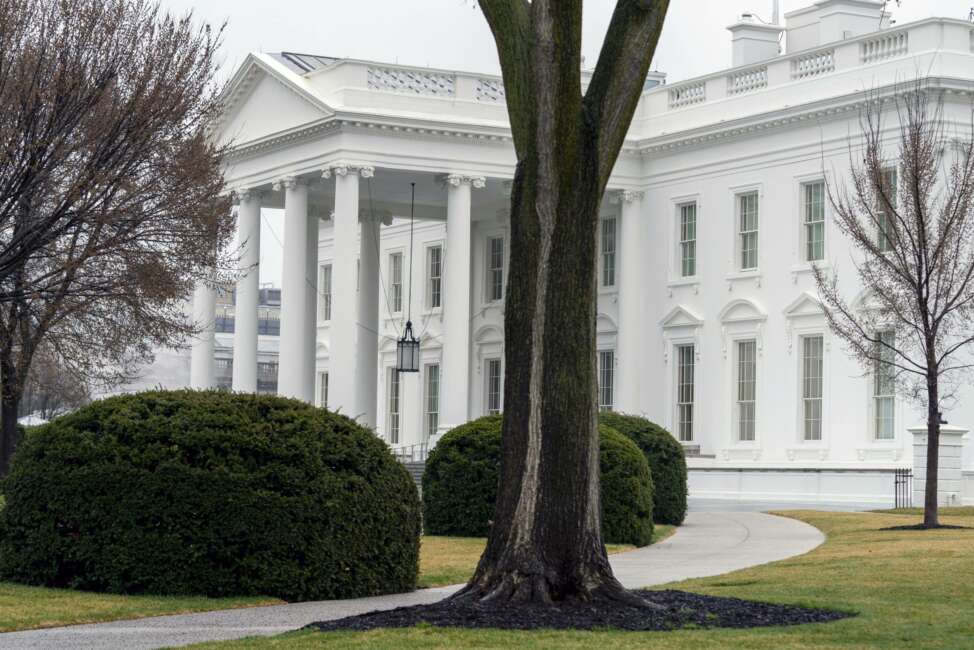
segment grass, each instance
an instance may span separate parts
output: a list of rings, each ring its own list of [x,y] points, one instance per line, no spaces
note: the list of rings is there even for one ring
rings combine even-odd
[[[109,621],[265,605],[282,604],[280,600],[265,597],[217,599],[201,597],[130,596],[37,587],[0,582],[0,632]],[[423,537],[419,583],[421,587],[441,586],[465,582],[471,576],[485,544],[483,539],[436,537]],[[672,527],[658,526],[654,541],[672,533]],[[617,545],[608,547],[610,552],[620,552],[633,547]]]
[[[442,629],[425,626],[402,630],[379,630],[362,633],[320,633],[303,631],[281,636],[202,645],[209,650],[228,648],[270,649],[367,648],[520,648],[561,650],[597,647],[686,649],[743,648],[762,650],[825,649],[857,650],[870,648],[959,649],[974,647],[974,530],[880,531],[884,527],[916,523],[915,514],[795,512],[782,513],[815,525],[827,535],[827,543],[808,554],[780,562],[715,577],[688,581],[667,586],[715,595],[829,608],[856,613],[856,617],[827,624],[745,630],[692,630],[658,633],[544,631],[524,632]],[[944,523],[974,526],[974,514],[944,512]]]
[[[427,536],[422,539],[419,585],[420,588],[443,586],[464,583],[472,576],[486,543],[485,538],[467,538]],[[673,533],[675,529],[673,526],[655,525],[653,543],[660,541]],[[632,550],[636,547],[629,545],[610,545],[606,549],[611,554]]]
[[[939,508],[939,517],[974,517],[974,506],[966,506],[964,507],[943,507]],[[900,508],[898,509],[880,510],[875,512],[890,514],[911,515],[923,518],[923,508]]]
[[[270,598],[233,598],[217,599],[202,597],[130,596],[26,586],[5,582],[0,584],[0,632],[129,619],[153,616],[197,612],[282,603]]]

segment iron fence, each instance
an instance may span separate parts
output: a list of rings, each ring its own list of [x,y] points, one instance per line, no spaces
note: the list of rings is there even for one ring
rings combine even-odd
[[[912,507],[913,482],[913,472],[909,469],[896,469],[894,472],[894,496],[895,508],[908,508]]]

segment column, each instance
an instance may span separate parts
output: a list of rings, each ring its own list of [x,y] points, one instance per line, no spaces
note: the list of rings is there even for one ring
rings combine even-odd
[[[620,253],[621,263],[619,269],[619,315],[617,339],[616,411],[640,414],[640,361],[642,357],[640,335],[642,318],[641,309],[641,276],[639,262],[646,249],[641,240],[641,219],[643,192],[623,191],[620,197],[621,204]]]
[[[201,331],[192,339],[191,346],[190,387],[194,389],[209,389],[215,387],[215,369],[214,365],[216,290],[212,285],[200,282],[195,287],[193,301],[193,322]]]
[[[452,174],[446,178],[448,191],[447,220],[447,232],[444,265],[443,351],[441,385],[441,419],[439,429],[440,434],[469,420],[469,389],[471,270],[471,188],[484,188],[485,178]]]
[[[236,283],[234,318],[235,322],[232,379],[232,389],[238,392],[257,393],[258,316],[261,208],[260,193],[244,190],[238,194],[239,204],[237,213],[238,227],[238,245],[241,274]]]
[[[361,217],[359,257],[358,327],[356,346],[356,391],[357,403],[356,412],[361,414],[360,423],[374,429],[377,423],[377,391],[378,353],[380,265],[379,252],[381,224],[370,217]]]
[[[305,273],[306,305],[305,313],[306,323],[306,331],[303,356],[305,360],[304,378],[302,384],[306,401],[315,403],[315,395],[317,359],[317,307],[319,295],[318,290],[318,274],[319,230],[320,223],[317,215],[310,215],[307,221],[308,234],[307,239],[306,269]]]
[[[373,171],[371,167],[343,163],[335,165],[323,173],[323,178],[335,178],[335,196],[332,273],[332,318],[330,332],[330,364],[329,405],[331,409],[353,418],[363,418],[363,411],[358,398],[359,383],[357,379],[357,337],[359,328],[358,299],[356,293],[358,257],[361,251],[359,243],[359,178],[371,178]],[[365,261],[361,268],[365,272]]]
[[[311,334],[307,326],[308,293],[306,280],[308,253],[308,190],[306,182],[295,177],[289,177],[275,184],[275,190],[284,189],[285,195],[284,238],[279,359],[278,394],[311,402],[314,388],[306,386],[306,340]]]

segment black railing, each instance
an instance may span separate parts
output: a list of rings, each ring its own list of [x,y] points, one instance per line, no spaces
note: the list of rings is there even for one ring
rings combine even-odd
[[[909,469],[896,469],[894,472],[894,498],[895,508],[908,508],[912,507],[913,484],[913,472]]]

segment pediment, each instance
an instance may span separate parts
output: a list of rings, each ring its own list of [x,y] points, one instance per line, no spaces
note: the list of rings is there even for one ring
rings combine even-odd
[[[824,314],[824,309],[821,301],[818,296],[810,292],[806,291],[800,294],[783,312],[787,318],[792,318],[806,316],[820,316]]]
[[[719,317],[722,323],[762,321],[767,319],[767,315],[764,309],[759,305],[753,301],[748,299],[737,299],[728,303],[720,312]]]
[[[613,332],[617,330],[617,324],[608,314],[602,313],[598,313],[597,318],[597,332]]]
[[[238,73],[224,97],[224,111],[216,132],[216,140],[222,144],[244,145],[277,134],[315,123],[335,113],[304,86],[304,79],[285,69],[279,70],[252,55]]]
[[[669,312],[660,322],[661,327],[665,329],[680,327],[699,327],[703,325],[703,320],[689,309],[679,304]]]
[[[476,331],[473,338],[474,342],[480,344],[497,342],[503,340],[503,332],[499,327],[492,325],[485,325]]]

